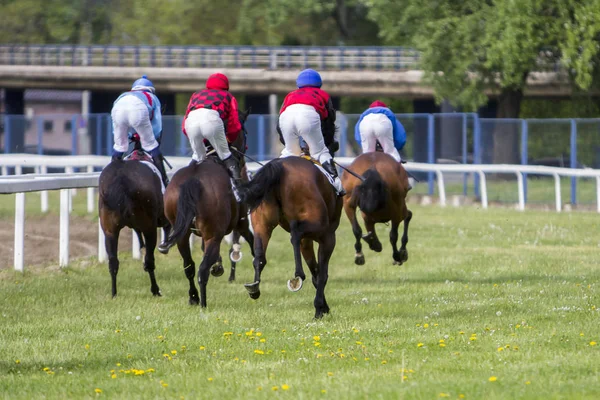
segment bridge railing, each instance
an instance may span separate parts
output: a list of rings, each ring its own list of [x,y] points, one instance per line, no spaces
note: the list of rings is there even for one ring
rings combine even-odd
[[[59,266],[67,266],[69,261],[69,218],[71,199],[71,190],[75,188],[88,188],[88,193],[98,186],[99,172],[75,174],[71,173],[44,175],[26,175],[15,177],[0,177],[0,194],[16,193],[15,208],[14,267],[17,271],[23,271],[24,266],[25,192],[60,190]],[[525,210],[524,182],[526,174],[546,175],[554,178],[555,198],[555,208],[558,213],[562,210],[561,185],[561,177],[593,178],[596,182],[596,202],[597,210],[600,214],[600,169],[579,169],[542,166],[512,165],[455,165],[416,163],[403,164],[408,171],[423,171],[436,174],[440,206],[446,206],[446,190],[444,174],[455,173],[466,173],[478,175],[480,180],[481,200],[482,208],[488,209],[488,198],[486,174],[505,173],[514,174],[517,178],[518,210]],[[65,168],[72,168],[82,165],[82,160],[77,157],[66,157],[14,155],[10,159],[5,155],[0,157],[2,164],[20,167],[31,165],[43,166],[59,163]],[[98,257],[101,262],[106,260],[103,231],[99,227]],[[133,232],[133,258],[140,258],[140,251],[136,236]],[[90,161],[88,168],[101,163],[105,165],[109,162],[109,157]],[[337,160],[340,164],[348,166],[354,158],[342,157]],[[260,167],[257,163],[248,163],[248,171],[255,172]],[[187,159],[172,160],[180,168],[187,163]]]
[[[416,69],[420,54],[416,50],[402,47],[301,47],[292,46],[280,47],[236,46],[82,46],[60,45],[0,45],[0,65],[84,66],[119,67],[203,68],[248,68],[297,70],[311,67],[323,70],[397,70]]]

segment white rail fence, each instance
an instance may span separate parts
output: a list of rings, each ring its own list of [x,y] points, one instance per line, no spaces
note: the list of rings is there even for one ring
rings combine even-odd
[[[66,157],[23,154],[0,155],[0,166],[5,175],[0,178],[0,194],[16,194],[15,208],[14,267],[18,272],[24,269],[25,192],[41,192],[41,208],[43,212],[48,211],[48,190],[60,190],[59,266],[67,266],[69,262],[69,216],[72,206],[71,196],[76,188],[87,188],[87,212],[94,212],[96,201],[95,190],[98,186],[99,172],[74,173],[74,168],[81,168],[92,172],[96,167],[101,168],[109,163],[110,158],[101,156],[72,156]],[[513,173],[517,176],[518,210],[525,210],[524,187],[524,174],[532,174],[553,176],[555,186],[555,203],[557,212],[562,211],[561,186],[560,177],[596,178],[596,186],[597,210],[600,214],[600,170],[588,169],[575,169],[540,166],[506,165],[474,165],[466,164],[458,165],[414,163],[403,164],[408,171],[432,172],[436,174],[440,206],[446,206],[445,173],[470,173],[479,175],[482,208],[488,208],[488,197],[486,179],[487,173]],[[173,157],[169,159],[174,168],[169,174],[171,175],[178,169],[188,164],[190,159],[182,157]],[[103,231],[99,227],[98,256],[100,262],[106,261]],[[22,174],[23,168],[33,167],[39,174],[15,175],[6,176],[8,167],[15,167],[15,174]],[[132,254],[134,258],[140,258],[140,250],[136,235],[132,232],[133,238]],[[64,168],[66,173],[46,174],[48,167]],[[347,166],[354,160],[350,156],[336,159],[341,164]],[[255,163],[247,163],[248,171],[255,172],[260,166]]]

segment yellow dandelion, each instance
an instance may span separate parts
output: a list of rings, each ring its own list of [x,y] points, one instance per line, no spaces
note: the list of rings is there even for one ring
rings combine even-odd
[[[371,359],[369,357],[365,357],[364,360],[364,361],[368,361]]]
[[[163,383],[160,384],[165,388],[168,387],[168,383],[163,382]]]
[[[477,337],[473,336],[468,339],[471,341],[476,341],[477,339]]]
[[[526,381],[525,383],[526,385],[530,385],[531,383],[531,381]]]
[[[518,324],[514,327],[517,329],[518,329],[522,326],[519,324]]]
[[[516,352],[517,351],[519,350],[519,346],[513,346],[513,348]]]
[[[255,349],[254,352],[255,354],[262,355],[266,353],[264,351],[259,349]]]
[[[444,339],[440,339],[439,342],[440,343],[445,343],[445,340]]]
[[[408,376],[404,375],[402,377],[403,380],[407,380],[408,378]]]
[[[382,360],[381,364],[383,365],[387,364],[387,361],[386,360]]]
[[[353,332],[356,333],[360,332],[359,329],[355,328],[352,328]]]
[[[422,325],[420,324],[416,324],[416,327],[420,327]]]
[[[261,332],[256,332],[256,334],[255,335],[259,337],[263,335],[262,334]]]
[[[327,375],[330,377],[334,375],[333,372],[327,372]]]
[[[90,349],[90,345],[88,344],[87,344],[84,346],[86,350],[89,350]]]
[[[164,338],[164,336],[160,335],[156,337],[158,338],[156,339],[163,340]]]
[[[281,332],[284,333],[286,332],[286,329],[282,329]]]
[[[388,353],[391,354],[393,353],[393,350],[388,350]]]
[[[316,335],[317,336],[313,336],[313,340],[316,341],[320,341],[320,336]]]
[[[50,370],[50,368],[48,367],[44,367],[43,370],[44,371],[46,372]]]
[[[432,326],[437,327],[439,325],[436,323]]]
[[[54,372],[52,371],[47,371],[46,373],[49,375],[54,375]]]
[[[488,380],[491,382],[493,382],[497,381],[497,377],[495,376],[491,376]]]
[[[459,333],[460,335],[464,335],[465,332],[464,331],[460,331]]]
[[[314,346],[319,347],[321,346],[321,343],[319,342],[314,342]]]
[[[504,348],[502,347],[498,347],[497,350],[499,352],[504,351]]]
[[[286,353],[286,350],[281,350],[281,353]]]
[[[428,328],[429,326],[428,322],[427,324],[426,322],[423,326],[424,328]]]
[[[439,343],[439,347],[444,347],[447,345],[444,343]]]
[[[257,389],[257,391],[262,391],[262,387],[260,386],[258,386]]]
[[[596,346],[597,344],[597,342],[593,341],[592,341],[588,344],[591,346]]]
[[[278,386],[274,386],[270,389],[272,389],[272,391],[278,391],[279,387]]]
[[[97,388],[94,390],[96,394],[100,394],[102,393],[102,389],[98,388]]]
[[[360,345],[364,344],[360,341],[356,341],[356,343],[355,341],[356,345]]]
[[[289,385],[285,384],[284,384],[281,386],[282,390],[286,391],[289,390]]]
[[[177,350],[172,350],[171,353],[172,355],[176,355],[177,354]]]
[[[150,368],[146,370],[147,373],[151,373],[155,372],[155,369],[151,368]]]
[[[418,342],[417,347],[422,347],[425,345],[423,343],[419,343]]]
[[[182,347],[181,345],[181,350],[184,351],[188,348],[184,345]]]
[[[115,333],[119,333],[122,331],[120,329],[116,329],[115,332]]]
[[[439,397],[446,398],[446,397],[450,397],[451,396],[447,393],[441,393],[440,392]]]
[[[116,366],[119,367],[121,366],[121,363],[116,363]]]
[[[205,350],[206,349],[205,346],[200,346],[199,349],[201,350]]]
[[[326,394],[326,390],[324,389],[322,389],[321,392],[322,394]]]
[[[209,377],[208,380],[210,382],[212,382],[214,379],[211,377]]]
[[[459,394],[459,396],[457,396],[461,399],[464,399],[465,397],[465,395],[463,394]]]
[[[20,364],[22,362],[18,359],[16,360],[15,361],[16,364]]]
[[[579,334],[582,338],[584,335],[584,333],[582,332]]]
[[[247,336],[252,336],[254,334],[254,330],[253,329],[249,331],[246,331],[245,334]]]
[[[506,347],[504,348],[510,349],[511,346],[508,344],[504,346]]]
[[[260,341],[261,343],[265,343],[266,341],[266,339],[265,338],[261,338]]]
[[[111,378],[114,379],[118,378],[117,377],[117,375],[113,373],[112,375],[111,373]]]
[[[130,359],[133,357],[132,354],[127,354],[127,358]]]
[[[233,335],[233,332],[225,332],[224,331],[223,336],[227,337]]]

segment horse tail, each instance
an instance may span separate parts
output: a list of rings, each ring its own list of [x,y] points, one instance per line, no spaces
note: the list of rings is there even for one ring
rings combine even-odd
[[[176,220],[170,236],[166,240],[165,245],[169,247],[173,246],[176,243],[187,233],[191,226],[196,215],[197,207],[201,198],[203,190],[202,186],[197,178],[191,177],[184,182],[180,187],[179,197],[177,203],[177,211]]]
[[[258,207],[264,201],[266,196],[274,190],[278,188],[284,171],[284,165],[277,159],[268,163],[256,173],[250,182],[242,184],[239,191],[240,197],[242,202],[247,204],[250,212]]]
[[[126,171],[123,169],[118,169],[108,188],[102,192],[101,199],[108,209],[119,213],[122,217],[127,218],[133,216],[133,210],[134,202],[130,194],[131,189],[134,185],[130,178],[126,175]]]
[[[387,186],[379,173],[376,169],[372,168],[363,173],[364,180],[358,188],[359,190],[359,194],[358,205],[361,210],[366,213],[371,213],[384,208],[385,207],[387,191]]]

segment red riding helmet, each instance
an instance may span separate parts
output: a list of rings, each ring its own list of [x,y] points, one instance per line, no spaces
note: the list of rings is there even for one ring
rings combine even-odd
[[[206,88],[208,89],[229,90],[229,81],[226,75],[225,75],[221,73],[217,73],[210,75],[206,83]]]
[[[370,108],[379,107],[383,107],[388,108],[388,106],[384,103],[382,101],[376,100],[368,107]]]

